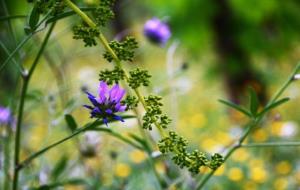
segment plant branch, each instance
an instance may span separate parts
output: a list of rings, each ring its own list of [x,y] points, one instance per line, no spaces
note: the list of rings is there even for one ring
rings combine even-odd
[[[19,164],[20,149],[21,137],[22,122],[25,100],[26,95],[29,84],[30,79],[41,57],[44,50],[56,23],[52,23],[45,37],[37,55],[28,73],[24,72],[23,75],[23,81],[19,106],[18,113],[16,131],[15,142],[15,146],[14,150],[15,154],[14,159],[14,164],[15,168],[14,169],[13,186],[13,190],[17,190],[18,188],[18,182],[19,170],[17,167]]]
[[[22,162],[19,164],[17,168],[20,169],[24,168],[25,167],[29,164],[36,158],[40,156],[48,151],[53,148],[63,143],[84,132],[91,130],[95,131],[99,131],[103,132],[108,133],[114,137],[138,149],[143,150],[143,148],[132,141],[126,137],[107,128],[94,128],[99,124],[98,120],[97,120],[93,122],[81,128],[80,128],[72,134],[60,140],[59,140],[52,144],[36,152],[27,158]]]
[[[114,60],[116,65],[121,68],[124,72],[125,78],[127,80],[129,79],[129,75],[122,67],[120,59],[117,56],[113,49],[110,47],[108,42],[104,35],[101,32],[100,35],[98,37],[99,40],[107,51],[110,53]],[[69,7],[81,17],[83,21],[91,27],[94,28],[98,27],[97,26],[88,15],[83,12],[82,10],[69,0],[64,0]],[[143,97],[138,89],[134,89],[134,91],[145,110],[147,109],[146,103]],[[157,128],[159,132],[162,137],[165,137],[166,135],[162,128],[158,122],[156,122],[154,123]]]
[[[235,145],[230,148],[224,157],[224,162],[239,148],[243,146],[242,144],[247,137],[251,132],[253,128],[254,128],[259,124],[266,114],[267,113],[263,113],[255,119],[251,120],[247,125],[246,131],[243,134],[239,139]],[[274,103],[283,93],[286,89],[291,83],[294,79],[294,75],[299,71],[300,67],[300,63],[299,62],[291,74],[288,78],[288,79],[283,85],[275,94],[271,99],[267,105],[266,107]],[[211,172],[204,177],[198,184],[196,188],[198,190],[202,189],[209,179],[212,177],[216,170],[211,170]]]

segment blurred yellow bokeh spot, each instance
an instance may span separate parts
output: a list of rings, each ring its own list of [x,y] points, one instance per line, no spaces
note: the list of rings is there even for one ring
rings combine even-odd
[[[228,178],[233,181],[239,181],[243,179],[244,175],[241,169],[236,167],[231,168],[228,172]]]
[[[254,140],[254,141],[258,142],[262,142],[267,140],[269,135],[268,134],[266,130],[264,129],[259,129],[255,131],[254,130],[252,137]]]
[[[139,150],[135,150],[131,152],[129,156],[132,161],[137,164],[140,163],[145,160],[146,156],[145,153]]]
[[[283,126],[283,122],[281,122],[275,121],[277,122],[273,122],[271,125],[271,131],[272,135],[276,136],[280,136],[282,127]]]
[[[232,156],[232,158],[233,160],[238,162],[242,162],[246,161],[249,157],[249,152],[248,154],[247,150],[243,149],[238,149]]]
[[[244,190],[256,190],[257,188],[257,187],[256,183],[255,183],[251,181],[248,181],[244,183]]]
[[[262,183],[266,181],[267,179],[267,173],[264,168],[259,166],[254,166],[256,167],[251,168],[251,173],[250,178],[254,181],[260,183]]]
[[[129,176],[131,172],[131,168],[126,164],[122,163],[118,163],[116,166],[115,171],[116,176],[124,178],[125,177]]]
[[[199,128],[203,127],[207,122],[207,120],[205,116],[203,115],[205,114],[199,113],[195,113],[197,114],[193,114],[189,120],[189,121],[192,127],[193,126]]]
[[[165,173],[165,169],[166,169],[164,164],[161,162],[159,162],[155,164],[155,168],[157,172],[161,173]]]
[[[214,174],[216,176],[220,176],[224,174],[225,168],[224,164],[222,165],[218,168]]]
[[[283,178],[279,178],[274,181],[274,185],[272,186],[274,186],[274,190],[286,190],[288,185],[288,183],[287,179]]]
[[[276,166],[276,172],[279,174],[285,175],[289,173],[290,172],[292,168],[291,164],[287,161],[283,161],[279,162]]]

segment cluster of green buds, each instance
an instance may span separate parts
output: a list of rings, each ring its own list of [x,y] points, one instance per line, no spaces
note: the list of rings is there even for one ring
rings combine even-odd
[[[129,95],[122,101],[120,102],[125,105],[126,105],[126,111],[131,110],[137,107],[139,102],[138,98],[134,96]]]
[[[167,115],[163,114],[161,107],[164,105],[161,103],[162,97],[154,95],[150,95],[147,97],[145,97],[146,108],[146,112],[144,116],[143,117],[143,128],[146,129],[152,130],[152,125],[155,124],[160,126],[163,128],[167,128],[168,125],[171,121]]]
[[[214,154],[209,160],[207,157],[204,153],[197,150],[193,150],[192,152],[188,152],[187,148],[188,144],[187,140],[180,136],[175,132],[174,131],[170,131],[168,136],[160,140],[158,144],[159,150],[164,154],[169,153],[173,153],[173,155],[172,159],[178,166],[182,168],[186,167],[191,173],[195,174],[199,173],[199,170],[201,166],[206,166],[214,170],[218,168],[224,161],[223,157],[219,154]]]
[[[99,29],[90,27],[83,24],[80,24],[73,27],[73,34],[74,32],[73,38],[76,39],[82,39],[84,41],[85,45],[85,47],[88,46],[96,46],[97,44],[96,39],[95,39],[100,33]]]
[[[114,83],[119,83],[119,81],[123,80],[125,76],[124,73],[124,72],[120,67],[116,66],[115,66],[113,70],[108,70],[106,69],[102,71],[100,71],[99,78],[100,81],[104,81],[108,84],[110,85]]]
[[[100,71],[99,77],[100,81],[104,81],[108,84],[118,83],[124,80],[137,96],[129,95],[120,103],[126,106],[126,110],[135,109],[140,102],[146,111],[142,119],[143,128],[151,131],[155,125],[163,137],[158,144],[159,150],[164,154],[171,154],[175,164],[182,168],[187,168],[192,174],[199,173],[200,167],[205,166],[215,170],[223,163],[224,159],[220,154],[215,154],[209,157],[204,153],[197,150],[192,151],[188,151],[188,141],[173,131],[169,131],[167,128],[171,121],[171,120],[167,115],[163,113],[162,106],[162,97],[155,95],[151,95],[143,97],[139,92],[139,88],[143,86],[149,86],[151,76],[147,70],[136,68],[127,73],[123,68],[120,61],[133,61],[134,51],[138,46],[136,40],[132,37],[127,37],[122,42],[114,41],[105,44],[106,51],[103,55],[105,59],[109,62],[115,61],[116,65],[113,70],[106,70]],[[95,15],[96,27],[93,28],[89,26],[81,25],[74,27],[74,38],[83,40],[86,46],[96,45],[96,37],[99,37],[100,33],[99,27],[105,25],[109,19],[113,18],[114,15],[111,8],[113,5],[113,1],[107,0],[101,0],[100,5],[92,15]],[[100,40],[102,41],[103,36],[100,36]]]
[[[96,9],[94,13],[95,17],[96,23],[98,26],[105,26],[109,20],[113,19],[115,16],[114,12],[112,10],[112,6],[114,5],[114,1],[101,0],[99,5]]]
[[[134,50],[138,47],[138,44],[134,37],[126,37],[126,39],[125,40],[121,42],[115,41],[111,41],[109,44],[110,48],[115,52],[119,60],[126,61],[133,61],[134,54]],[[113,57],[110,52],[105,52],[102,56],[110,62],[113,61]]]
[[[130,76],[129,80],[128,81],[130,87],[134,89],[136,89],[141,86],[149,86],[150,82],[151,75],[149,74],[147,70],[144,70],[137,68],[129,72]]]

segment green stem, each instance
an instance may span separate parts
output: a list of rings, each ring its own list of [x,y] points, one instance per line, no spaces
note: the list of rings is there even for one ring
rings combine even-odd
[[[11,52],[7,59],[1,64],[0,71],[6,66],[6,65],[13,57],[25,44],[33,35],[34,34],[30,34],[24,38],[13,51],[14,52]]]
[[[89,131],[89,129],[93,128],[94,131],[98,131],[105,132],[128,144],[138,149],[143,150],[143,148],[122,135],[111,130],[106,128],[94,128],[98,123],[97,119],[96,121],[95,121],[87,126],[81,128],[76,131],[72,134],[40,150],[36,152],[27,158],[22,162],[19,164],[17,168],[20,169],[24,168],[25,167],[29,164],[36,158],[40,156],[53,148],[63,143],[84,132]]]
[[[15,59],[12,59],[13,63],[15,64],[18,69],[18,70],[20,73],[22,75],[24,71],[24,69],[22,65],[17,63]],[[0,45],[8,56],[10,55],[9,51],[1,41],[0,44]]]
[[[224,157],[224,162],[239,148],[243,146],[242,144],[247,137],[251,132],[253,128],[254,128],[259,124],[266,114],[267,113],[264,113],[254,120],[250,121],[250,123],[246,125],[248,126],[246,130],[239,139],[235,145],[230,148]],[[294,77],[295,74],[299,71],[300,67],[300,63],[299,62],[291,74],[288,78],[288,79],[283,85],[275,94],[271,99],[267,105],[267,106],[270,105],[276,101],[282,94],[291,83],[293,81]],[[213,175],[214,174],[216,170],[211,170],[211,172],[204,177],[198,184],[196,188],[198,190],[202,189],[204,186]]]
[[[107,51],[110,53],[114,60],[116,65],[121,68],[124,72],[125,78],[127,80],[129,79],[129,75],[122,67],[120,59],[117,56],[113,49],[110,47],[108,42],[104,35],[101,32],[100,35],[98,37],[99,40]],[[82,10],[69,0],[64,0],[69,7],[81,17],[83,21],[91,27],[94,28],[98,27],[97,26],[88,15],[83,12]],[[147,107],[145,101],[143,97],[138,89],[134,89],[134,91],[137,96],[139,100],[142,104],[145,110]],[[159,132],[162,137],[165,137],[166,135],[159,123],[155,122],[155,126],[156,126]]]
[[[20,101],[18,111],[18,112],[15,141],[15,146],[14,151],[15,149],[14,164],[15,168],[14,169],[13,186],[13,190],[17,190],[18,186],[18,182],[19,172],[20,171],[17,166],[19,165],[20,148],[22,123],[23,115],[25,100],[26,95],[29,83],[29,82],[36,67],[44,50],[56,23],[52,23],[47,33],[36,57],[28,73],[23,73],[23,83],[21,93]]]
[[[287,146],[300,146],[300,142],[266,142],[262,143],[252,143],[241,145],[241,148],[249,148],[264,147],[272,147]]]
[[[271,100],[267,105],[267,106],[272,104],[273,103],[277,100],[278,100],[278,99],[286,89],[294,80],[295,73],[296,75],[299,72],[300,68],[300,63],[298,63],[296,67],[295,67],[293,71],[288,78],[288,79],[284,84],[275,94]]]

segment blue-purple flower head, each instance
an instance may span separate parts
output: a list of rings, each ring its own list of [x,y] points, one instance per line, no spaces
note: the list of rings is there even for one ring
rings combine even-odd
[[[0,125],[5,125],[10,123],[11,121],[12,123],[12,116],[11,112],[9,108],[1,107],[0,105]]]
[[[92,104],[92,106],[88,105],[83,106],[91,110],[90,115],[91,113],[91,118],[99,118],[103,119],[103,122],[107,125],[109,119],[113,119],[118,120],[123,122],[124,121],[121,116],[116,115],[117,112],[124,112],[126,108],[126,106],[121,103],[121,101],[126,92],[125,90],[121,88],[118,84],[116,84],[110,89],[106,82],[102,81],[100,81],[98,93],[98,97],[96,97],[88,92],[86,92],[89,99]]]
[[[169,26],[164,22],[157,18],[152,18],[145,23],[144,28],[144,34],[150,41],[163,45],[166,43],[171,36],[171,32]]]

